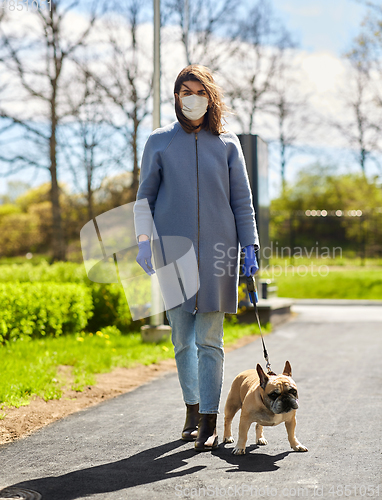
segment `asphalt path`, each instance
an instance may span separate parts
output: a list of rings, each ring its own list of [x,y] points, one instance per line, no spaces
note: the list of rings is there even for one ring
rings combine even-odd
[[[179,439],[185,412],[176,373],[168,374],[129,393],[75,414],[48,426],[25,439],[0,447],[0,489],[11,486],[40,492],[43,500],[108,499],[245,498],[382,498],[382,362],[382,306],[316,305],[297,305],[293,308],[300,315],[265,338],[273,370],[280,374],[287,358],[291,363],[294,378],[299,389],[300,405],[296,433],[299,440],[310,450],[306,453],[294,452],[289,446],[284,425],[264,429],[269,444],[264,447],[256,447],[254,424],[250,430],[246,456],[231,455],[234,444],[222,445],[212,453],[195,453],[192,443],[185,443]],[[224,403],[233,378],[240,372],[263,362],[261,344],[257,341],[227,354],[221,409],[218,419],[219,442],[222,441]],[[234,418],[233,434],[236,439],[239,415]]]

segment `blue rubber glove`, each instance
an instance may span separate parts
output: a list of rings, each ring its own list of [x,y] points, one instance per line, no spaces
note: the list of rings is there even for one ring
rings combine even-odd
[[[149,239],[144,241],[138,242],[139,251],[136,259],[137,263],[141,266],[148,275],[151,275],[155,273],[155,272],[152,266],[151,259],[152,254],[151,249],[150,243]]]
[[[256,258],[254,245],[249,245],[245,247],[244,248],[245,255],[243,269],[243,274],[246,276],[254,276],[259,269],[258,264]]]

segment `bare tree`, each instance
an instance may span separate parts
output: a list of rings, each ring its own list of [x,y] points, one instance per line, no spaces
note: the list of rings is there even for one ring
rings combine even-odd
[[[71,103],[72,111],[72,119],[65,122],[60,128],[59,134],[60,150],[64,162],[70,169],[77,189],[81,192],[85,190],[87,203],[88,219],[94,219],[94,193],[99,189],[104,178],[120,162],[118,147],[114,144],[117,140],[115,130],[111,123],[111,118],[108,104],[98,90],[94,82],[87,74],[80,72],[75,80],[77,91],[75,97],[68,93],[67,100]]]
[[[346,145],[351,148],[361,170],[365,174],[368,162],[373,161],[382,172],[382,166],[377,154],[382,152],[382,143],[381,138],[382,130],[382,6],[379,2],[364,0],[358,1],[370,8],[361,23],[359,33],[353,41],[351,49],[344,55],[344,59],[348,66],[347,88],[339,96],[343,103],[345,117],[332,123],[345,140]]]
[[[104,25],[107,35],[106,43],[109,51],[108,56],[102,61],[95,61],[86,65],[79,63],[83,72],[94,81],[97,89],[101,92],[111,108],[111,119],[110,124],[119,135],[123,142],[120,156],[124,157],[126,164],[126,153],[130,153],[132,158],[132,176],[131,195],[134,200],[139,184],[139,130],[144,119],[148,116],[152,85],[152,69],[151,54],[146,54],[142,38],[145,34],[140,34],[140,19],[145,11],[146,0],[129,0],[122,5],[117,5],[118,16],[113,15],[106,19]]]
[[[0,162],[3,162],[7,160],[6,156],[4,155],[4,151],[6,147],[9,142],[9,134],[15,126],[15,123],[2,112],[3,107],[7,101],[9,91],[11,84],[8,77],[8,81],[5,81],[5,73],[2,76],[2,81],[0,85]],[[0,9],[0,27],[6,18],[6,10],[1,11]],[[4,51],[4,44],[2,39],[0,36],[0,64]]]
[[[30,184],[26,183],[27,182],[17,180],[7,181],[7,190],[6,194],[0,196],[0,204],[4,204],[6,203],[13,204],[19,196],[23,194],[31,188]]]
[[[11,77],[15,93],[0,110],[2,118],[6,118],[19,127],[22,135],[20,151],[10,150],[8,155],[1,157],[6,176],[29,166],[49,169],[51,181],[50,199],[52,207],[53,235],[52,240],[53,260],[65,260],[66,250],[59,198],[57,154],[57,134],[60,124],[71,111],[65,108],[62,90],[70,85],[69,72],[71,59],[80,48],[84,46],[96,21],[98,2],[94,0],[84,5],[90,10],[84,28],[74,35],[67,34],[70,23],[80,5],[79,1],[51,0],[51,9],[39,10],[29,13],[29,22],[17,27],[11,18],[3,19],[0,26],[0,32],[2,48],[0,62]],[[16,105],[21,101],[23,106]],[[83,22],[85,16],[80,16]]]
[[[361,31],[359,35],[354,41],[358,51],[367,52],[369,64],[371,69],[370,73],[374,76],[373,89],[374,99],[377,106],[382,110],[382,5],[378,2],[370,1],[366,1],[365,4],[369,7],[369,11],[361,24]],[[379,120],[375,123],[380,134],[382,132],[382,127]],[[380,143],[379,147],[380,151],[382,146]]]
[[[274,141],[277,145],[279,153],[282,188],[284,191],[286,180],[286,168],[287,164],[294,155],[306,150],[306,146],[301,145],[304,139],[307,139],[313,131],[314,120],[309,101],[309,95],[301,93],[301,87],[295,75],[296,69],[293,60],[295,54],[291,47],[281,47],[276,69],[275,76],[271,84],[270,104],[267,111],[277,119],[277,139]]]
[[[344,116],[337,120],[333,120],[332,124],[340,133],[345,140],[347,146],[351,148],[363,174],[365,174],[368,160],[376,160],[375,153],[378,148],[378,142],[380,138],[379,124],[380,114],[376,108],[376,98],[372,73],[372,67],[369,47],[358,38],[355,42],[352,50],[346,54],[346,59],[348,63],[348,88],[342,92],[340,98],[342,99],[346,113],[348,117]]]
[[[224,76],[226,81],[227,95],[231,107],[244,133],[253,133],[255,125],[255,119],[259,111],[266,111],[270,105],[270,96],[274,80],[276,76],[278,61],[280,57],[280,47],[286,48],[291,45],[287,31],[280,24],[275,17],[268,1],[258,0],[240,24],[240,44],[235,55],[234,66],[230,68],[230,72],[226,71]]]
[[[184,48],[186,65],[195,64],[202,64],[208,66],[214,71],[221,69],[222,61],[226,60],[236,49],[234,42],[238,35],[238,30],[235,29],[236,21],[242,1],[224,0],[219,1],[213,0],[168,0],[164,2],[163,24],[174,24],[179,28],[180,36],[179,40]],[[166,44],[166,38],[163,43]]]

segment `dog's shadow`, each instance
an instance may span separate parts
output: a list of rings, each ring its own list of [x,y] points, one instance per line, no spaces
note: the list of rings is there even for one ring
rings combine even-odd
[[[231,467],[225,472],[271,472],[276,471],[280,468],[276,463],[287,457],[293,451],[291,450],[273,456],[263,453],[251,453],[252,451],[264,448],[255,444],[246,447],[246,455],[233,455],[232,452],[233,446],[227,447],[227,444],[221,443],[218,450],[215,450],[213,453],[219,456],[219,458],[236,467],[236,468]]]

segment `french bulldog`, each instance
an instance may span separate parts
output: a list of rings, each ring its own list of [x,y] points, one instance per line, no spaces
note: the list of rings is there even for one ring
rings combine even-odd
[[[282,375],[276,375],[273,371],[266,375],[261,366],[257,364],[256,370],[252,369],[247,370],[237,375],[232,384],[225,406],[224,431],[224,443],[230,443],[234,442],[232,435],[232,420],[237,411],[241,408],[238,443],[231,453],[235,455],[244,455],[248,432],[252,423],[256,421],[256,445],[268,445],[263,433],[263,426],[274,426],[284,422],[286,427],[289,442],[293,450],[301,452],[309,451],[297,439],[295,435],[296,419],[296,411],[298,407],[298,394],[296,385],[291,377],[292,373],[290,362],[286,361]]]

